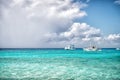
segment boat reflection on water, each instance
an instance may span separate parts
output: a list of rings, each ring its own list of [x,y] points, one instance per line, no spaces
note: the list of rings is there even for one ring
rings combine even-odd
[[[120,48],[116,48],[116,50],[120,50]]]

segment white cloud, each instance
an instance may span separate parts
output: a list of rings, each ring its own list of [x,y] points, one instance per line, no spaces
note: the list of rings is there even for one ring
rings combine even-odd
[[[108,36],[104,36],[100,39],[99,44],[101,47],[109,47],[107,48],[111,47],[110,48],[116,47],[120,47],[120,34],[109,34]]]
[[[120,43],[120,34],[110,34],[107,38],[107,39],[116,43]]]
[[[102,36],[101,33],[100,29],[95,28],[91,26],[86,23],[78,23],[74,22],[75,19],[85,17],[83,16],[87,16],[87,13],[83,10],[87,5],[87,4],[80,2],[72,2],[72,0],[26,0],[10,0],[6,1],[4,0],[0,0],[0,45],[1,49],[3,47],[23,47],[21,48],[28,47],[63,47],[68,44],[74,44],[78,47],[83,47],[89,44],[90,39],[91,40],[95,43],[102,46],[106,46],[107,47],[111,45],[107,42],[112,42],[118,45],[119,47],[119,40],[120,42],[119,35],[117,34],[112,34],[107,37]],[[88,0],[87,0],[88,2],[90,1]]]
[[[74,2],[74,3],[70,0],[31,0],[10,0],[8,1],[0,0],[0,36],[1,40],[0,43],[0,47],[42,47],[46,46],[47,47],[51,47],[47,45],[45,45],[47,39],[43,36],[47,33],[55,33],[57,34],[63,32],[68,29],[71,24],[72,24],[74,19],[83,17],[87,15],[85,11],[81,10],[82,9],[88,5],[81,2]]]
[[[63,41],[66,42],[63,44],[67,44],[66,43],[69,44],[73,43],[78,45],[82,43],[83,45],[85,42],[94,41],[95,42],[100,40],[102,36],[100,30],[92,27],[89,25],[85,23],[73,23],[73,25],[64,32],[58,33],[60,34],[56,33],[48,33],[46,36],[49,42],[53,42],[52,43],[56,41],[57,43],[58,41],[58,43],[62,41],[63,43]]]
[[[70,29],[62,34],[66,37],[70,37],[68,36],[72,37],[71,36],[85,38],[98,37],[102,36],[101,35],[100,30],[92,27],[90,27],[90,25],[85,24],[87,23],[80,23],[82,24],[78,23],[75,23],[69,28]]]
[[[48,0],[50,1],[46,0],[42,1],[38,0],[34,0],[31,2],[33,3],[28,6],[27,5],[26,9],[29,13],[30,11],[29,16],[33,17],[39,17],[44,16],[44,18],[53,18],[53,16],[59,18],[67,18],[74,19],[76,16],[77,18],[80,17],[78,18],[85,16],[86,16],[86,12],[80,10],[80,9],[85,7],[88,5],[81,3],[72,3],[71,0]],[[31,15],[32,12],[32,16]]]
[[[120,5],[120,0],[116,0],[117,1],[113,2],[117,4]]]
[[[78,47],[85,47],[90,46],[88,45],[92,42],[93,45],[97,45],[99,47],[119,47],[120,45],[120,34],[111,34],[107,36],[103,36],[100,30],[101,29],[99,29],[92,27],[89,25],[85,23],[73,23],[70,28],[67,28],[69,29],[65,31],[60,33],[50,33],[46,34],[46,37],[48,41],[48,43],[56,45],[54,44],[58,45],[59,43],[59,46],[63,47],[68,44],[74,44]]]

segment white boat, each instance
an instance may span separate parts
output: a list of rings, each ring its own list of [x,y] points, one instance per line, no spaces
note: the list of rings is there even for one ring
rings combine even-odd
[[[68,50],[75,50],[75,46],[73,45],[68,45],[63,49]]]
[[[116,48],[116,50],[120,50],[120,48]]]
[[[82,49],[85,51],[101,51],[101,49],[96,47],[97,46],[90,46]]]

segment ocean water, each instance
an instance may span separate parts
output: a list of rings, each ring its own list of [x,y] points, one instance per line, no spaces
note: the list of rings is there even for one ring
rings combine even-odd
[[[88,52],[81,50],[83,49],[72,50],[72,51],[60,49],[22,49],[10,50],[2,49],[4,50],[0,50],[0,80],[120,80],[120,51],[118,51],[114,49],[103,49],[102,51]]]

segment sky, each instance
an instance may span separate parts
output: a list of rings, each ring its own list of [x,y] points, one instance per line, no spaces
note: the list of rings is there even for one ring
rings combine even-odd
[[[60,48],[64,47],[69,44],[73,44],[77,47],[80,48],[89,46],[90,43],[99,47],[104,48],[113,48],[120,47],[120,0],[0,0],[0,48]]]

